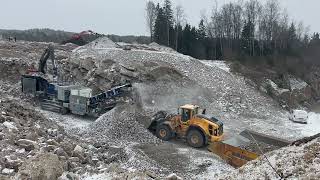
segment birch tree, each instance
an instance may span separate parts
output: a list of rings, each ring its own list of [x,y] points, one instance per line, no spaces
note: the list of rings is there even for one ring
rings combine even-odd
[[[178,48],[179,34],[179,27],[182,26],[182,25],[185,20],[185,15],[183,7],[181,5],[177,5],[175,11],[175,16],[176,32],[176,39],[175,48],[177,52]]]
[[[153,1],[148,1],[146,4],[146,18],[148,30],[150,33],[151,42],[153,42],[153,33],[155,21],[157,14],[155,5]]]

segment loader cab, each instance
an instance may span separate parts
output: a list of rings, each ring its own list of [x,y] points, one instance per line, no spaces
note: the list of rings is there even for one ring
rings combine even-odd
[[[181,106],[178,110],[179,114],[181,115],[181,119],[184,123],[188,121],[194,117],[194,116],[198,114],[199,108],[199,106],[187,104],[183,106]]]

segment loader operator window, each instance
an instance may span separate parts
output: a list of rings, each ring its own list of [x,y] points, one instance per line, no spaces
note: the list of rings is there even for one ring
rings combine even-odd
[[[192,110],[182,109],[182,121],[185,122],[189,120],[190,118],[191,112],[190,111]]]

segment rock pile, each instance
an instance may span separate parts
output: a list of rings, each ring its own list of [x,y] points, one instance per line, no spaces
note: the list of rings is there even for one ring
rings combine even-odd
[[[319,170],[320,166],[320,158],[319,154],[320,148],[320,138],[317,138],[305,144],[300,144],[297,146],[291,146],[280,149],[266,154],[267,157],[274,169],[274,170],[270,166],[266,159],[262,155],[259,159],[250,162],[244,166],[236,170],[220,175],[218,179],[238,179],[242,180],[267,179],[320,179],[320,174]]]
[[[285,138],[295,138],[300,136],[298,129],[287,122],[286,114],[269,98],[261,94],[257,91],[243,79],[213,66],[208,66],[193,58],[159,48],[155,44],[144,47],[140,46],[129,50],[118,48],[107,39],[100,39],[71,53],[68,46],[57,46],[57,58],[62,80],[96,89],[98,91],[103,91],[113,86],[130,80],[134,85],[134,92],[131,96],[132,100],[124,104],[119,104],[116,108],[102,116],[95,123],[86,123],[81,131],[66,133],[64,129],[31,108],[25,108],[31,105],[22,102],[18,95],[10,99],[1,99],[0,108],[0,175],[5,177],[14,176],[44,179],[56,178],[64,172],[60,178],[74,178],[75,174],[86,174],[108,172],[106,177],[118,177],[123,179],[129,177],[139,177],[144,178],[161,176],[165,177],[180,166],[181,170],[176,172],[179,176],[192,177],[198,170],[202,170],[198,177],[213,171],[217,173],[227,168],[225,164],[216,159],[212,159],[212,154],[205,155],[212,160],[212,167],[204,164],[200,153],[193,149],[185,148],[183,156],[179,156],[179,144],[172,144],[171,151],[149,132],[146,128],[152,115],[159,110],[175,112],[178,106],[187,103],[198,104],[224,122],[226,131],[231,134],[239,132],[244,128],[251,128],[266,134],[279,135]],[[13,80],[14,84],[7,78],[0,79],[0,95],[16,95],[11,92],[19,92],[19,74],[13,74],[15,70],[21,71],[31,64],[35,67],[43,49],[48,44],[42,43],[27,43],[5,44],[0,42],[1,61],[6,61],[2,68]],[[177,157],[187,165],[181,167],[180,161],[172,166],[165,163],[175,161]],[[74,116],[70,116],[76,124],[78,119]],[[199,167],[192,162],[196,157]],[[312,158],[318,154],[307,155]],[[43,176],[39,177],[39,172],[43,172]],[[148,168],[153,173],[147,174]],[[198,167],[188,169],[183,167]],[[298,149],[299,153],[305,149]],[[169,153],[171,158],[167,161]]]
[[[304,103],[310,102],[312,98],[312,89],[310,85],[309,85],[304,81],[298,78],[292,77],[294,76],[290,76],[286,79],[287,87],[288,88],[281,88],[273,81],[269,79],[268,78],[264,84],[263,82],[260,88],[260,89],[280,102],[280,104],[284,106],[284,107],[288,106],[290,109],[295,108]]]
[[[19,103],[15,100],[1,99],[0,110],[0,158],[0,174],[7,176],[12,176],[27,177],[33,179],[55,179],[65,171],[75,172],[80,174],[86,172],[97,172],[111,162],[116,162],[126,157],[125,153],[120,148],[116,149],[111,147],[107,144],[96,143],[86,141],[73,137],[67,135],[62,127],[58,126],[55,122],[50,121],[37,111],[27,108],[29,105],[25,103]]]
[[[148,45],[152,48],[153,48],[158,51],[172,53],[176,53],[178,52],[173,49],[172,48],[160,45],[155,42],[153,42]]]
[[[104,142],[111,142],[120,145],[120,144],[124,145],[127,143],[156,143],[161,141],[147,130],[147,129],[142,122],[146,119],[150,118],[142,113],[144,112],[135,105],[126,104],[124,105],[119,105],[112,110],[103,115],[94,122],[94,123],[90,125],[88,129],[85,133],[88,137],[93,137],[98,140]]]
[[[73,50],[74,52],[78,51],[78,52],[83,50],[92,49],[96,49],[113,48],[120,48],[120,46],[111,40],[107,37],[103,37],[99,38],[83,46],[81,46]]]

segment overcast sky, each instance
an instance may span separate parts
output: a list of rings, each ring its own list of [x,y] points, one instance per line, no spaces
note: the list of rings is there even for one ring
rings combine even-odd
[[[18,29],[41,28],[49,28],[77,32],[90,29],[96,32],[107,34],[132,35],[148,35],[145,23],[145,6],[146,0],[1,0],[0,21],[0,29]],[[286,8],[290,16],[298,21],[303,21],[305,25],[310,25],[311,32],[315,31],[320,32],[320,0],[280,0],[282,7]],[[198,24],[200,17],[200,12],[204,10],[209,12],[213,5],[214,0],[173,0],[174,5],[179,4],[183,6],[189,22],[194,25]],[[219,5],[236,0],[218,0]],[[157,2],[162,2],[162,0],[154,0]]]

